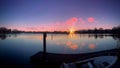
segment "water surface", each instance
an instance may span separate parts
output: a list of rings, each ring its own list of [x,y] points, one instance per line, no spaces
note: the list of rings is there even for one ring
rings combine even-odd
[[[66,54],[80,54],[96,52],[107,50],[115,49],[118,48],[117,44],[117,40],[113,37],[109,35],[96,35],[90,34],[92,35],[86,34],[78,34],[74,35],[62,34],[47,34],[47,39],[46,51],[49,53]],[[2,64],[10,65],[8,64],[18,64],[18,66],[29,67],[29,66],[32,67],[30,63],[30,57],[38,52],[43,51],[43,35],[41,34],[9,34],[5,35],[1,35],[0,38],[0,59]]]

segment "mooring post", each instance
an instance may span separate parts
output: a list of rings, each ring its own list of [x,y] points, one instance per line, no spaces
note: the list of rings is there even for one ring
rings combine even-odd
[[[46,39],[47,35],[45,31],[43,34],[43,49],[44,55],[46,52]]]
[[[44,68],[46,68],[46,41],[47,33],[45,31],[43,34],[43,64]]]

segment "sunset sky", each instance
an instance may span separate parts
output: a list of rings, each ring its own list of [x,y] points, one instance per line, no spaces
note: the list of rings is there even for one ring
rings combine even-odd
[[[120,1],[118,0],[0,0],[0,27],[5,27],[13,29],[23,30],[28,31],[64,31],[74,27],[75,30],[90,29],[94,29],[95,27],[99,28],[101,27],[105,29],[108,29],[113,27],[114,26],[118,26],[120,23]]]

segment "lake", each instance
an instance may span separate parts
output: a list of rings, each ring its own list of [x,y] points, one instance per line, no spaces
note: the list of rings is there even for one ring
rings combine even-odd
[[[112,36],[108,34],[105,35],[101,34],[97,35],[91,34],[76,34],[72,35],[64,34],[47,34],[46,43],[46,51],[47,53],[64,54],[81,54],[97,52],[102,51],[108,50],[115,49],[119,48],[118,43],[119,45],[119,40],[115,37]],[[8,34],[4,35],[0,35],[0,65],[4,66],[8,65],[6,66],[25,68],[29,67],[30,68],[34,68],[34,67],[30,62],[30,57],[39,52],[43,52],[43,34]]]

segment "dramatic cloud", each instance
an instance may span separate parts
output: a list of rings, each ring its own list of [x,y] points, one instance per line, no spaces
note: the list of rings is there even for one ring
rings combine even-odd
[[[87,20],[89,21],[87,22],[93,23],[94,22],[94,18],[93,17],[89,17]]]
[[[70,19],[65,22],[69,25],[72,25],[77,22],[78,22],[78,18],[74,17]]]
[[[74,28],[74,30],[78,29],[82,29],[83,28],[88,29],[85,27],[83,27],[83,25],[88,27],[89,24],[94,22],[95,22],[94,18],[92,17],[87,18],[87,20],[85,20],[81,17],[82,18],[72,17],[71,18],[66,20],[65,22],[61,22],[59,21],[55,23],[52,23],[53,27],[54,25],[54,30],[59,30],[57,31],[61,30],[59,31],[64,31],[68,30],[72,28]],[[91,23],[89,23],[89,22],[90,22]]]
[[[79,30],[79,29],[86,29],[90,27],[89,24],[96,21],[95,21],[93,17],[89,17],[89,18],[87,18],[87,20],[85,20],[84,18],[80,17],[80,18],[77,18],[77,17],[71,17],[70,19],[65,20],[64,22],[58,21],[57,22],[50,22],[49,24],[41,24],[41,25],[38,24],[34,26],[26,27],[26,28],[24,28],[21,26],[21,28],[20,27],[18,29],[20,28],[21,30],[25,30],[25,31],[69,31],[72,27],[74,30]],[[91,22],[89,23],[89,22]],[[93,24],[92,25],[93,25]]]

